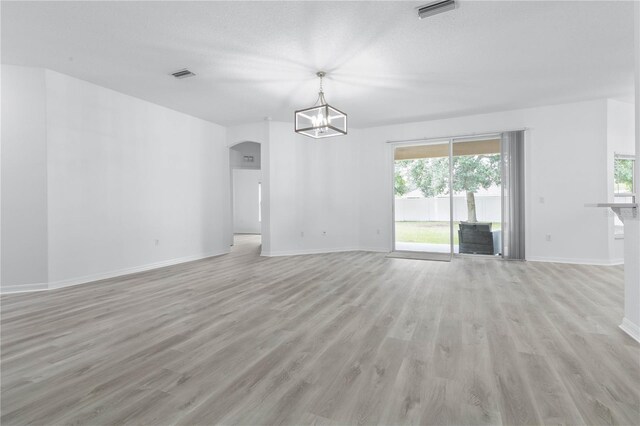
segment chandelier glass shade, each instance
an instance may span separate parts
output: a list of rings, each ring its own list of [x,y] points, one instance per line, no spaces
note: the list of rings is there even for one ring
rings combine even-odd
[[[295,112],[295,132],[307,136],[318,139],[323,138],[343,135],[347,135],[347,114],[328,104],[325,99],[322,86],[322,80],[325,75],[323,71],[316,74],[320,79],[320,89],[317,100],[315,105]]]

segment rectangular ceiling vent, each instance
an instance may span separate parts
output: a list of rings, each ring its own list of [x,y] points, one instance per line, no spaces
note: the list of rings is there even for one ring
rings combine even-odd
[[[179,79],[191,77],[195,76],[196,74],[187,69],[183,69],[172,73],[171,75],[175,76],[174,77]]]
[[[439,0],[420,7],[418,9],[418,15],[420,19],[422,19],[444,12],[455,9],[455,0]]]

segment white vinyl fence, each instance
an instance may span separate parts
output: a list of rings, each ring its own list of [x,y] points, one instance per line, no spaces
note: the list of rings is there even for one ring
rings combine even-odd
[[[428,198],[395,198],[395,221],[449,221],[449,196],[444,197]],[[494,196],[484,195],[475,195],[477,220],[483,222],[501,222],[501,197],[498,195]],[[467,209],[466,196],[462,195],[453,197],[453,221],[467,221]]]

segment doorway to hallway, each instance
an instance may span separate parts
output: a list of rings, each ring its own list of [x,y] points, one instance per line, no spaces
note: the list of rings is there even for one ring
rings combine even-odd
[[[230,148],[231,186],[232,227],[233,237],[232,246],[239,241],[247,243],[257,241],[260,246],[262,230],[262,182],[261,147],[259,143],[246,141],[235,145]],[[246,234],[247,238],[237,238]]]
[[[239,253],[256,254],[260,255],[261,249],[261,235],[257,234],[234,234],[234,243],[231,249],[233,253]]]

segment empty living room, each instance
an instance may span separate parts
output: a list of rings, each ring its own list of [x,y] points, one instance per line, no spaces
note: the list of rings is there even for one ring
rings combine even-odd
[[[382,1],[1,1],[0,6],[1,65],[0,260],[0,425],[640,425],[640,1],[485,1],[463,0]]]

